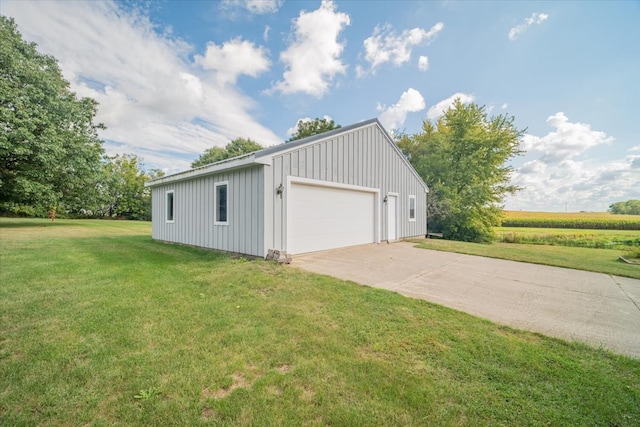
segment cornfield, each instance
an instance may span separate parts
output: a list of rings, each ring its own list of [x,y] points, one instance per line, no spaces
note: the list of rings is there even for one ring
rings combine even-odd
[[[520,227],[543,228],[587,229],[616,230],[640,230],[640,215],[615,215],[608,213],[593,213],[589,212],[571,213],[539,212],[513,211],[505,211],[505,216],[502,222],[502,227]]]

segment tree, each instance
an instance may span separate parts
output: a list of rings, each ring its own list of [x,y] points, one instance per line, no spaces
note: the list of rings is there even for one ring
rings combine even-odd
[[[625,202],[617,202],[610,205],[609,210],[612,214],[640,215],[640,200],[629,200]]]
[[[68,83],[63,77],[55,57],[38,53],[35,43],[24,42],[13,20],[0,15],[0,111],[0,202],[4,207],[14,204],[31,206],[46,210],[60,206],[80,206],[88,188],[95,188],[100,177],[100,164],[103,148],[97,133],[104,126],[94,123],[98,103],[88,98],[77,99],[75,94],[70,91]]]
[[[93,206],[87,205],[80,213],[91,214],[101,217],[107,216],[138,220],[151,220],[151,197],[150,190],[144,187],[144,182],[165,175],[162,171],[156,170],[145,171],[141,162],[136,155],[124,154],[111,157],[105,156],[102,166],[102,180],[96,193],[98,202]]]
[[[197,159],[191,163],[191,167],[194,168],[206,165],[230,158],[257,151],[263,148],[259,143],[247,138],[236,138],[227,144],[225,148],[217,147],[212,147],[208,149]]]
[[[317,118],[314,120],[298,120],[296,127],[297,127],[295,132],[287,142],[293,141],[314,135],[323,133],[332,130],[336,129],[341,128],[341,125],[336,125],[333,120],[328,120],[325,118],[321,119]]]
[[[509,184],[512,168],[505,162],[522,152],[518,149],[523,132],[515,128],[514,118],[501,115],[488,119],[484,108],[474,104],[466,105],[457,99],[437,122],[423,121],[423,133],[400,137],[398,145],[430,188],[428,199],[428,224],[430,230],[443,232],[444,237],[448,239],[478,242],[489,242],[493,235],[493,227],[499,225],[502,212],[501,204],[505,195],[515,193],[519,188]]]

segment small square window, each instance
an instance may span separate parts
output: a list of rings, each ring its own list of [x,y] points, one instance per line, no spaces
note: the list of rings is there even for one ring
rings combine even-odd
[[[166,221],[169,222],[174,222],[174,191],[168,191],[166,194]]]
[[[416,197],[411,195],[409,197],[409,221],[415,221],[416,219]]]
[[[228,182],[215,183],[215,190],[214,205],[215,209],[214,216],[215,214],[214,223],[218,225],[228,225]]]

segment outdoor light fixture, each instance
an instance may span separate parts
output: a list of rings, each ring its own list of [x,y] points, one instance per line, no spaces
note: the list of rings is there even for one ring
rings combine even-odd
[[[388,201],[388,196],[385,196],[383,200],[384,203],[387,203]]]
[[[284,188],[281,182],[278,187],[276,189],[276,194],[280,196],[282,199],[282,193],[283,195]]]

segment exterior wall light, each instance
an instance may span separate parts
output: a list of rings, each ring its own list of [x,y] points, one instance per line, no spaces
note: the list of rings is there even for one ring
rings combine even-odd
[[[283,194],[284,188],[281,182],[278,187],[276,189],[276,194],[280,196],[281,199]]]

